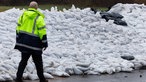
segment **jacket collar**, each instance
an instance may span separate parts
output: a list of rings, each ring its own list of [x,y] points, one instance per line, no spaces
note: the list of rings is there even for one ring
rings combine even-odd
[[[37,10],[38,9],[32,8],[28,8],[28,11],[33,11],[37,13],[44,18],[45,17],[44,14]]]
[[[35,8],[28,8],[28,10],[37,11]]]

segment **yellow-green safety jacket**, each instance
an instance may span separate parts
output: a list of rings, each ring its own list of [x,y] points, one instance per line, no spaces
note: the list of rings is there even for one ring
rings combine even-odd
[[[42,51],[42,48],[47,47],[48,47],[47,39],[46,30],[44,19],[44,15],[37,10],[33,8],[28,8],[28,10],[25,10],[23,14],[19,17],[18,22],[18,24],[16,28],[16,42],[15,49],[17,49],[21,51],[30,51],[28,50]]]

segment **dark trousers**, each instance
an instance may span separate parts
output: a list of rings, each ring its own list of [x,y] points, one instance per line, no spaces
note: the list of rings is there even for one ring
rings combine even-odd
[[[45,78],[43,72],[43,64],[42,57],[42,53],[38,53],[34,51],[30,52],[22,52],[21,56],[21,60],[19,64],[17,73],[16,76],[17,74],[17,79],[21,79],[23,75],[24,70],[27,64],[27,62],[31,55],[32,57],[36,67],[38,78],[39,76],[40,81],[45,81]]]

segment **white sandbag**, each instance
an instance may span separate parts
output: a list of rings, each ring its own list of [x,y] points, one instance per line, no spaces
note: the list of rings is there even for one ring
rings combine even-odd
[[[76,67],[83,72],[90,70],[90,68],[86,67]]]
[[[75,66],[88,67],[90,66],[90,63],[80,63]]]
[[[138,68],[142,67],[142,64],[138,62],[133,62],[135,70],[136,69],[140,69]]]
[[[44,72],[48,73],[53,74],[54,71],[55,73],[55,68],[53,68],[45,67],[44,70]]]
[[[28,78],[31,80],[35,80],[39,79],[37,75],[38,74],[28,74]]]
[[[67,73],[65,72],[57,71],[53,73],[55,74],[53,75],[65,77],[69,77],[70,75]]]
[[[53,79],[54,78],[51,74],[47,73],[44,73],[45,78],[48,79]]]
[[[16,70],[13,66],[6,63],[7,64],[1,66],[3,67],[7,70],[13,70],[8,72],[16,71]]]
[[[86,74],[91,75],[100,75],[100,73],[96,71],[91,70],[87,70],[89,71],[85,72]]]
[[[146,61],[141,61],[142,66],[146,66]]]
[[[16,79],[16,74],[11,74],[9,75],[13,78],[11,79]]]
[[[120,72],[122,70],[120,66],[119,66],[115,68],[115,72]]]
[[[6,81],[5,78],[0,75],[0,81]]]
[[[83,74],[83,72],[79,69],[75,67],[73,69],[75,74],[80,75],[78,74]]]
[[[112,74],[116,71],[115,70],[111,68],[107,68],[107,72],[108,74]]]
[[[2,72],[7,71],[8,71],[6,68],[2,67],[0,67],[0,71],[4,71]]]
[[[29,78],[28,75],[30,73],[23,73],[23,77],[24,79],[28,79]]]
[[[122,68],[122,71],[127,72],[132,72],[133,70],[133,68]]]
[[[26,65],[26,70],[31,73],[35,70],[35,66],[33,62],[30,60],[29,59],[27,66]]]
[[[1,75],[6,81],[10,80],[14,80],[13,79],[9,74],[4,74],[2,75]]]
[[[66,67],[65,72],[71,75],[75,73],[74,72],[73,68],[67,68]]]

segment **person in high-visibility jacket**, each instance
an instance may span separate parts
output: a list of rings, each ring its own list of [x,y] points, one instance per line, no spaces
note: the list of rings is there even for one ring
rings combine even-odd
[[[27,62],[30,56],[32,56],[34,62],[37,70],[37,74],[40,80],[40,82],[47,82],[47,81],[44,76],[43,71],[42,53],[42,51],[48,47],[46,31],[45,25],[46,25],[44,21],[44,15],[40,12],[37,10],[38,6],[37,2],[33,1],[31,1],[28,10],[25,10],[21,16],[20,16],[18,20],[18,24],[16,28],[16,42],[15,49],[18,49],[21,53],[21,60],[19,64],[18,69],[16,76],[16,82],[23,82],[22,78],[24,70],[27,64]]]

